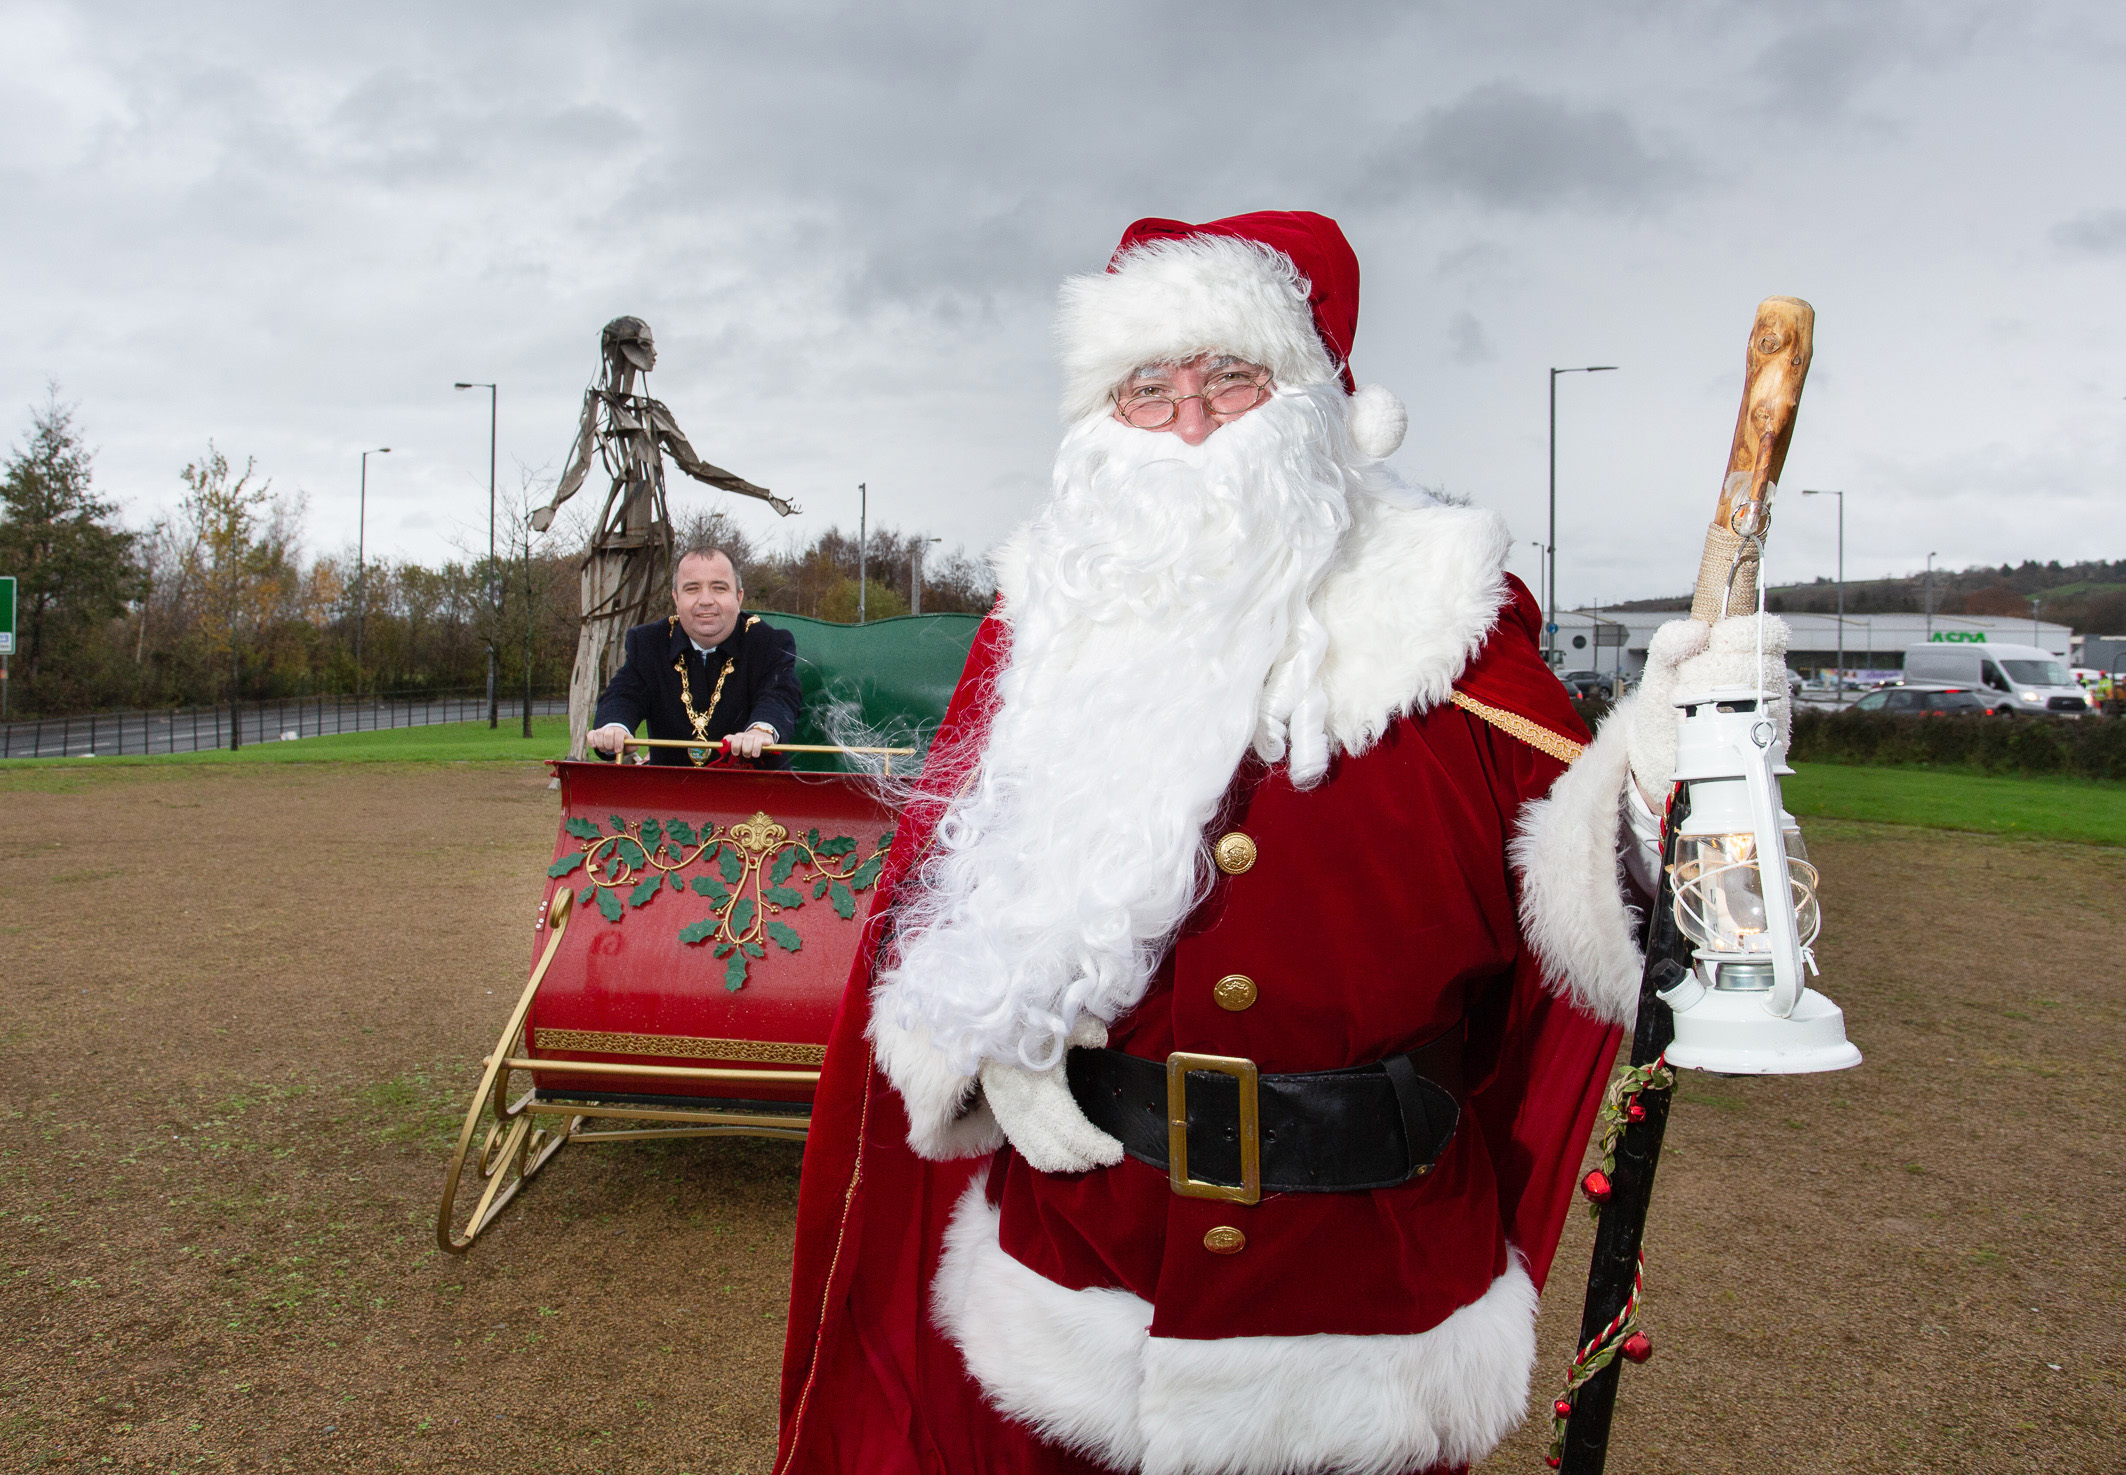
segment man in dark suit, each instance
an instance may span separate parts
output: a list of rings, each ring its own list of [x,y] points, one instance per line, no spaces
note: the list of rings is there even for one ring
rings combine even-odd
[[[763,746],[793,737],[799,720],[800,694],[792,635],[743,612],[744,585],[732,557],[719,547],[683,551],[674,566],[675,615],[629,629],[625,638],[625,659],[598,701],[588,742],[603,752],[617,753],[638,724],[647,720],[650,737],[700,742],[698,749],[651,749],[652,762],[703,764],[720,750],[773,767],[789,767],[786,754],[762,754]]]

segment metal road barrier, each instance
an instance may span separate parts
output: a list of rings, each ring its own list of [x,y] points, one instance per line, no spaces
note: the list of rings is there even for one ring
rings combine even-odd
[[[233,709],[222,705],[96,712],[0,724],[0,759],[189,753],[229,747]],[[488,704],[483,690],[478,692],[392,693],[361,697],[331,695],[241,703],[233,717],[242,746],[317,736],[485,720]],[[534,698],[533,711],[538,716],[566,715],[566,697]],[[505,726],[520,720],[522,700],[503,700],[500,715]]]

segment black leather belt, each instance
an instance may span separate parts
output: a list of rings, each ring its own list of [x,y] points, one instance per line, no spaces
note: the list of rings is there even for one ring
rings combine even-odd
[[[1454,1136],[1459,1119],[1465,1022],[1421,1047],[1368,1066],[1309,1073],[1261,1074],[1251,1060],[1177,1052],[1162,1063],[1110,1049],[1072,1049],[1065,1064],[1071,1092],[1089,1120],[1121,1142],[1130,1156],[1168,1172],[1176,1194],[1256,1203],[1263,1192],[1348,1192],[1396,1186],[1429,1170]]]

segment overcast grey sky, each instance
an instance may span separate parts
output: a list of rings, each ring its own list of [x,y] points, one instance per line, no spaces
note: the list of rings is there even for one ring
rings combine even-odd
[[[105,487],[137,525],[169,508],[206,438],[308,498],[311,546],[353,545],[358,451],[393,446],[370,470],[370,547],[424,560],[485,539],[486,404],[453,380],[499,380],[502,479],[560,462],[607,318],[647,317],[662,350],[653,385],[707,457],[798,501],[802,520],[739,507],[755,532],[853,525],[860,480],[877,519],[983,549],[1033,509],[1058,436],[1050,309],[1063,274],[1098,269],[1128,220],[1311,207],[1341,220],[1365,271],[1354,368],[1410,405],[1404,473],[1505,512],[1522,540],[1543,538],[1547,367],[1614,362],[1622,372],[1559,381],[1560,594],[1568,604],[1687,588],[1733,423],[1745,335],[1759,297],[1799,294],[1819,309],[1817,348],[1771,552],[1775,579],[1833,571],[1833,506],[1800,486],[1847,489],[1849,575],[1986,561],[2125,555],[2126,13],[2120,6],[1820,3],[891,6],[807,4],[0,4],[0,408],[15,443],[48,379],[79,405]]]

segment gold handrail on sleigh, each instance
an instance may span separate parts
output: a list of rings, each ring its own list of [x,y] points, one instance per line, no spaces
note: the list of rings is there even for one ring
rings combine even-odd
[[[893,758],[913,755],[917,750],[913,747],[884,747],[817,744],[776,743],[763,745],[762,752],[787,753],[848,754],[884,756],[884,773],[891,775]],[[629,736],[623,742],[623,754],[626,748],[668,748],[701,750],[705,748],[720,748],[720,743],[707,743],[697,740],[658,739]],[[622,754],[615,754],[611,761],[619,761]],[[599,750],[592,748],[590,752],[595,755]]]

